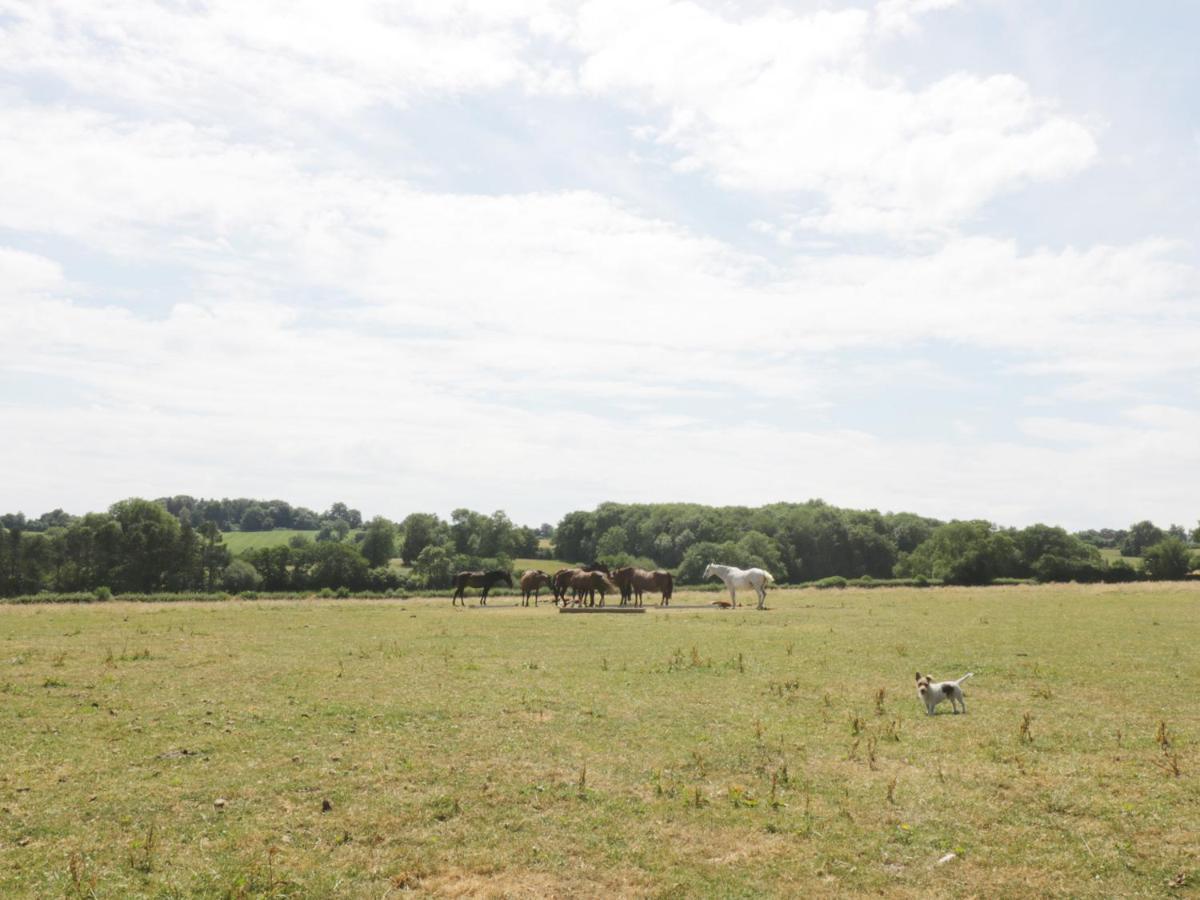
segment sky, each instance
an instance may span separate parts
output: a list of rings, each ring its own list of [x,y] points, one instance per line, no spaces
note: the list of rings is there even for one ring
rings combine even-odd
[[[532,525],[605,501],[747,504],[805,500],[1022,525],[1042,520],[1074,529],[1200,520],[1200,172],[1200,6],[1183,0],[874,0],[811,2],[672,0],[431,0],[424,2],[0,0],[0,511],[97,510],[128,496],[276,497],[321,510],[340,499],[370,515],[500,509]]]

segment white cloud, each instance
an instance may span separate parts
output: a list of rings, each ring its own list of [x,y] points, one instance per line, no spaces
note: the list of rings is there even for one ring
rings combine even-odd
[[[1062,115],[1015,76],[956,73],[920,89],[876,69],[871,60],[877,33],[871,16],[861,8],[801,15],[779,11],[754,17],[728,18],[689,2],[587,3],[580,18],[579,44],[585,55],[581,83],[599,95],[621,97],[665,118],[654,139],[678,152],[678,170],[708,172],[723,186],[755,192],[824,198],[816,212],[802,220],[808,227],[835,232],[873,232],[903,236],[941,230],[965,220],[991,198],[1032,181],[1062,178],[1086,167],[1098,152],[1092,133],[1082,123]],[[911,22],[914,15],[951,4],[892,0],[874,8],[879,27],[890,33]]]
[[[776,8],[736,17],[725,4],[467,2],[410,4],[400,13],[376,5],[256,7],[0,2],[0,69],[10,77],[0,115],[0,237],[38,252],[0,247],[0,374],[54,382],[56,398],[0,392],[0,466],[24,473],[13,504],[101,506],[127,493],[275,494],[318,506],[338,497],[390,514],[466,503],[538,519],[603,498],[760,502],[820,495],[837,502],[915,508],[932,514],[1111,523],[1196,503],[1171,473],[1199,462],[1196,417],[1154,405],[1152,381],[1196,379],[1199,281],[1177,244],[1151,237],[1126,245],[1025,249],[1010,235],[965,237],[954,228],[1005,190],[1078,172],[1097,152],[1093,135],[1013,75],[952,74],[919,86],[876,67],[880,41],[901,41],[947,1],[907,0],[801,15]],[[718,213],[686,226],[670,217],[671,202],[640,204],[565,180],[555,190],[519,190],[499,175],[490,190],[445,179],[437,191],[354,140],[381,131],[385,144],[416,141],[378,111],[494,93],[557,94],[579,117],[626,108],[677,170],[711,175]],[[1043,415],[1004,423],[959,407],[941,431],[886,439],[867,430],[871,405],[922,409],[930,397],[961,393],[969,408],[979,379],[1032,385]],[[770,199],[743,219],[782,247],[764,259],[728,240],[720,187]],[[936,237],[914,245],[815,243],[811,230]],[[1090,421],[1072,405],[1102,399],[1128,411],[1118,424]],[[937,350],[951,347],[972,363],[942,363]],[[647,169],[634,153],[620,164]]]

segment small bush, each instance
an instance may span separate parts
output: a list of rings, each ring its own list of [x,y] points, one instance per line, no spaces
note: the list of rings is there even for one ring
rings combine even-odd
[[[846,578],[842,576],[830,576],[812,583],[812,586],[818,589],[829,589],[834,588],[841,589],[846,587],[848,582]]]
[[[320,598],[325,599],[330,599],[335,596],[334,591],[330,588],[324,588],[316,595]]]
[[[96,601],[108,601],[112,599],[112,592],[110,588],[106,586],[101,586],[96,588],[93,595]]]

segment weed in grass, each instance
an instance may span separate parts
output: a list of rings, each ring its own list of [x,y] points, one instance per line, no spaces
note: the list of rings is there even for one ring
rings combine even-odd
[[[758,800],[744,787],[740,785],[731,785],[728,789],[728,795],[733,806],[739,808],[752,808],[758,805]]]
[[[908,657],[908,648],[906,644],[901,643],[896,645],[895,648],[898,656],[903,657]]]
[[[852,761],[856,760],[861,739],[855,739],[850,745],[847,754],[847,760]]]
[[[1171,744],[1171,737],[1165,720],[1160,720],[1158,723],[1155,736],[1155,742],[1164,752],[1170,748]]]
[[[893,776],[889,781],[887,785],[886,796],[887,802],[890,804],[895,805],[895,790],[897,786],[897,777]]]
[[[698,809],[706,805],[707,801],[700,786],[696,785],[691,799],[691,803],[694,808]]]
[[[754,731],[757,742],[761,743],[763,739],[764,731],[761,719],[756,719],[754,723]]]
[[[52,688],[65,687],[68,685],[64,681],[51,677],[47,677],[43,683],[43,688]]]
[[[73,850],[68,860],[68,874],[69,884],[68,895],[74,897],[95,897],[99,874],[88,872],[87,862],[81,853]]]
[[[609,669],[609,664],[607,658],[603,656],[601,664],[601,670],[607,672]]]
[[[61,668],[65,665],[66,656],[67,656],[66,652],[61,652],[52,660],[52,667]]]
[[[1167,774],[1178,779],[1181,775],[1181,770],[1178,753],[1175,751],[1164,750],[1162,756],[1155,761],[1156,765]]]
[[[1021,743],[1032,743],[1033,739],[1031,728],[1032,717],[1030,713],[1025,712],[1019,728],[1019,739]]]
[[[789,642],[785,649],[785,654],[790,657],[793,656],[794,650],[794,642]]]
[[[884,735],[885,739],[898,743],[901,739],[901,719],[892,719],[885,724]]]
[[[154,868],[154,859],[157,848],[155,826],[152,822],[148,827],[144,838],[140,840],[135,838],[131,843],[128,852],[128,862],[131,869],[144,874],[150,873]]]
[[[850,715],[850,732],[852,736],[856,736],[862,733],[865,727],[865,722],[860,716],[854,715]]]
[[[885,711],[884,705],[886,694],[886,688],[880,686],[875,693],[875,712],[877,716],[883,716]]]
[[[877,742],[875,737],[872,736],[867,738],[866,751],[866,755],[869,769],[873,771],[876,769],[877,755]]]
[[[587,768],[585,763],[581,768],[577,784],[577,796],[581,799],[586,799],[588,791],[587,786]]]

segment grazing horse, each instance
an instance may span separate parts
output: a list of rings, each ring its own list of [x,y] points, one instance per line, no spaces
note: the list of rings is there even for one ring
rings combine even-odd
[[[528,606],[528,599],[532,593],[536,608],[541,588],[552,584],[551,576],[541,570],[527,570],[520,576],[520,584],[523,599],[522,606]]]
[[[564,568],[555,572],[552,578],[551,585],[555,595],[555,603],[561,602],[565,607],[567,600],[567,593],[570,587],[570,582],[573,575],[580,571],[578,568]]]
[[[745,570],[730,566],[710,563],[704,571],[703,577],[707,578],[714,575],[721,579],[729,590],[732,607],[736,607],[736,589],[741,588],[752,588],[758,596],[758,609],[764,609],[766,590],[767,585],[774,582],[773,576],[768,572],[760,568],[753,568]]]
[[[595,595],[598,590],[601,596],[600,606],[605,606],[605,595],[607,591],[619,592],[618,587],[611,581],[606,573],[598,571],[576,570],[571,576],[569,584],[575,596],[575,605],[580,605],[586,594],[588,598],[588,606],[595,606]]]
[[[465,591],[467,587],[481,588],[480,605],[486,605],[489,591],[499,582],[505,582],[509,588],[513,587],[511,573],[499,569],[487,572],[473,571],[466,571],[458,573],[454,578],[454,593],[452,597],[452,607],[459,598],[465,608]]]
[[[668,572],[660,570],[648,571],[633,567],[625,567],[614,570],[611,574],[612,580],[620,588],[622,597],[621,605],[626,605],[630,600],[632,595],[636,597],[636,606],[643,606],[642,595],[644,591],[661,592],[662,598],[660,605],[668,605],[673,592],[673,576]]]

